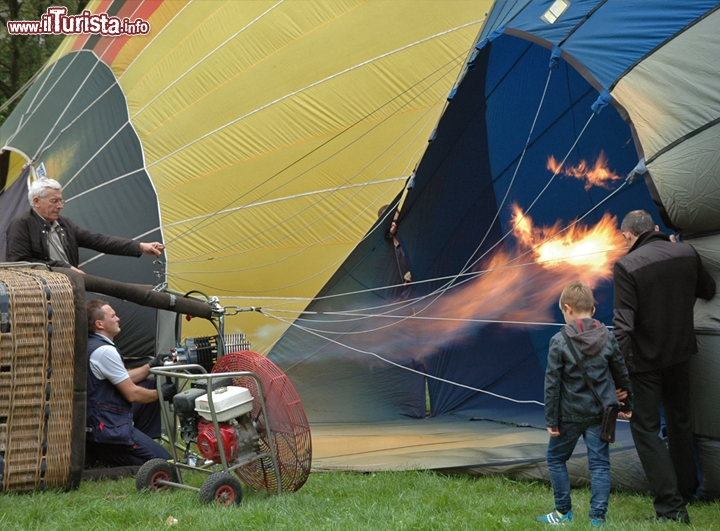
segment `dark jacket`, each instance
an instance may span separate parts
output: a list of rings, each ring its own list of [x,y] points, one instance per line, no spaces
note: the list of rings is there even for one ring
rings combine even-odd
[[[61,228],[61,240],[70,264],[60,261],[50,259],[48,245],[48,240],[50,224],[32,209],[28,213],[13,220],[7,230],[7,261],[12,262],[22,261],[44,263],[50,266],[60,267],[79,266],[79,247],[88,248],[103,253],[128,256],[141,256],[140,246],[139,242],[125,238],[110,236],[92,232],[77,225],[68,218],[60,216],[58,222]]]
[[[632,392],[628,372],[623,362],[617,342],[606,326],[593,319],[582,319],[566,325],[565,330],[570,339],[575,345],[580,360],[589,378],[603,402],[602,407],[588,386],[577,363],[561,332],[557,333],[551,338],[545,380],[545,407],[546,423],[548,427],[558,426],[560,422],[587,423],[600,423],[602,419],[603,405],[618,405],[616,389],[621,388],[627,390],[629,396],[621,410],[632,411]]]
[[[662,369],[688,360],[697,350],[694,328],[693,309],[696,298],[711,299],[715,293],[715,282],[703,266],[699,256],[693,247],[687,244],[671,242],[668,236],[661,232],[652,231],[641,234],[626,256],[620,259],[614,266],[614,331],[630,374]]]
[[[121,444],[131,445],[135,444],[133,425],[133,414],[132,405],[108,379],[99,379],[95,377],[90,366],[90,357],[95,350],[106,344],[113,345],[110,341],[100,334],[91,333],[88,339],[87,376],[87,428],[86,439],[98,443]]]

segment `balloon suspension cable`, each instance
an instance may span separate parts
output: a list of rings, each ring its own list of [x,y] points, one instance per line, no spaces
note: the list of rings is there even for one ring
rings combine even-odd
[[[30,122],[36,110],[38,110],[50,91],[49,91],[33,109],[33,107],[37,98],[43,91],[45,85],[52,76],[58,62],[56,61],[49,67],[48,74],[43,80],[42,84],[35,93],[26,110],[20,118],[15,130],[8,138],[4,144],[9,145],[20,132],[25,125]],[[59,83],[64,74],[74,62],[77,56],[76,54],[55,81],[50,90]],[[36,74],[37,77],[42,73],[50,61],[50,57],[43,67]],[[27,81],[30,83],[31,79]]]
[[[395,324],[409,319],[426,320],[442,320],[446,318],[420,316],[416,314],[412,316],[399,316],[392,313],[424,299],[427,295],[406,301],[393,302],[382,306],[359,308],[346,312],[342,311],[334,312],[318,312],[290,310],[283,310],[277,307],[271,308],[270,311],[290,313],[297,315],[345,315],[352,318],[340,322],[361,320],[376,317],[388,317],[396,320]],[[453,282],[455,288],[462,284],[486,273],[513,268],[536,266],[544,264],[549,261],[541,261],[532,263],[514,264],[510,263],[488,270],[464,272],[459,274],[414,281],[415,285],[425,283],[449,280],[456,280],[461,277],[465,277],[462,282]],[[281,298],[286,302],[295,302],[300,301],[307,302],[334,299],[405,286],[403,284],[392,285],[353,291],[346,293],[334,294],[311,298]],[[581,221],[621,191],[625,186],[633,181],[632,174],[621,185],[578,218],[551,237],[548,241],[559,236]],[[467,322],[492,323],[532,326],[562,326],[562,323],[505,321],[501,320],[484,320],[466,319]],[[260,311],[264,309],[259,307],[239,308],[235,306],[226,307],[237,310],[229,315],[234,315],[242,311]],[[389,309],[383,314],[373,313],[365,315],[359,312],[368,312],[382,308]],[[608,251],[599,251],[591,254],[603,254]],[[529,249],[524,255],[533,250]],[[537,244],[533,249],[541,245]],[[304,319],[307,323],[310,319]],[[454,320],[463,320],[450,318]]]
[[[464,273],[470,267],[475,265],[490,252],[494,249],[512,233],[512,229],[504,234],[497,242],[471,264],[467,264],[459,274],[452,277],[449,282],[430,293],[412,301],[406,301],[405,305],[394,310],[408,307],[416,303],[421,300],[429,300],[420,311],[421,312],[426,310],[442,297],[449,289],[458,285],[457,279],[460,278],[460,273]],[[549,187],[559,173],[560,169],[575,148],[587,129],[596,114],[593,112],[567,152],[558,168],[554,172],[552,176],[545,185],[524,213],[521,219],[517,220],[514,226],[518,225]],[[381,328],[385,328],[392,326],[409,318],[409,316],[404,316],[397,321]],[[462,282],[467,282],[467,279]],[[529,251],[523,254],[529,253]]]
[[[383,306],[390,309],[386,313],[380,314],[375,313],[369,314],[363,314],[358,312],[371,310],[376,308],[356,309],[350,312],[307,312],[285,311],[298,315],[344,315],[351,318],[339,322],[363,320],[378,317],[394,319],[393,323],[371,330],[365,330],[361,332],[345,332],[337,335],[348,335],[372,332],[396,325],[407,320],[452,320],[473,323],[493,323],[530,326],[563,326],[562,323],[532,322],[520,322],[514,321],[492,320],[458,319],[420,316],[415,313],[411,316],[403,315],[395,315],[391,313],[409,306],[423,298],[418,298],[411,301],[402,301],[406,306],[393,308],[398,302]],[[565,232],[585,218],[618,193],[629,183],[633,182],[635,176],[632,172],[625,181],[616,189],[574,221],[566,226],[548,240],[550,241]],[[465,272],[449,277],[442,277],[446,279],[454,279],[450,284],[456,287],[490,271],[490,270],[477,272]],[[494,271],[512,268],[542,265],[545,261],[522,264],[506,265],[491,269]],[[352,294],[339,294],[322,297],[327,298],[347,296]],[[357,291],[352,293],[359,293],[387,288],[388,287]],[[460,283],[454,281],[461,276],[468,277]],[[430,279],[414,283],[435,281],[443,279]],[[602,255],[608,251],[599,251]],[[450,286],[442,290],[443,294]],[[301,318],[307,322],[312,320]],[[322,331],[327,334],[334,332]],[[528,254],[532,249],[523,254]],[[276,309],[272,311],[284,311]],[[540,244],[533,248],[537,248]]]
[[[472,266],[471,262],[476,253],[478,253],[482,246],[485,242],[491,231],[492,227],[499,217],[501,209],[503,208],[512,189],[517,175],[522,164],[536,126],[539,115],[544,103],[547,93],[548,86],[552,76],[553,68],[549,68],[548,74],[543,92],[524,146],[504,196],[496,211],[495,215],[482,239],[476,248],[470,256],[461,270],[461,272],[465,272]]]
[[[153,265],[158,266],[153,272],[156,276],[158,281],[158,286],[156,286],[155,291],[163,291],[167,289],[167,263],[158,258],[153,261]],[[164,290],[157,289],[157,287],[163,285],[164,285]]]
[[[324,333],[342,335],[349,335],[364,334],[381,330],[407,320],[449,321],[473,323],[491,323],[518,326],[564,326],[564,323],[550,322],[520,321],[445,317],[412,315],[400,315],[393,313],[406,307],[391,308],[392,304],[376,307],[356,308],[352,310],[340,310],[332,312],[285,310],[276,307],[268,309],[269,311],[296,315],[306,323],[315,322],[327,323],[327,320],[315,320],[303,317],[303,315],[332,316],[345,316],[349,319],[334,319],[333,324],[360,321],[375,318],[384,318],[393,319],[397,322],[376,328],[353,332],[332,332],[325,330],[319,330]],[[464,273],[465,276],[473,276],[462,283],[488,273],[520,268],[541,266],[554,262],[563,260],[563,257],[554,259],[516,264],[507,264],[487,270]],[[608,253],[607,249],[574,256],[585,257]],[[372,309],[387,308],[384,313],[372,312]],[[339,294],[334,297],[350,295],[351,294]],[[433,281],[428,279],[417,283]],[[460,283],[456,283],[454,287],[459,287]],[[404,286],[403,283],[394,287]],[[403,305],[408,301],[402,301]]]
[[[324,312],[302,311],[299,315],[336,316],[345,316],[362,318],[362,320],[376,318],[417,320],[447,322],[454,322],[484,324],[498,324],[519,326],[536,327],[544,326],[557,327],[565,326],[565,323],[503,320],[483,319],[452,317],[422,316],[418,315],[408,316],[402,316],[386,314],[378,314],[355,312]],[[334,332],[317,330],[315,331],[331,334],[341,335],[364,334],[375,330],[365,330],[354,332]],[[308,319],[303,317],[297,317],[304,322],[321,322],[325,323],[328,321]],[[355,321],[360,319],[349,319],[347,320],[333,320],[333,324]],[[289,310],[274,310],[280,313],[295,313]]]
[[[245,312],[256,312],[263,313],[263,307],[258,307],[252,306],[248,307],[228,306],[223,306],[222,310],[225,316],[233,316]]]
[[[525,218],[539,200],[544,194],[557,176],[572,152],[576,147],[596,113],[592,113],[583,128],[580,132],[549,180],[531,203],[524,211],[522,215],[515,222],[510,230],[509,230],[493,245],[473,262],[468,267],[474,266],[508,237],[513,231]]]
[[[509,231],[480,257],[471,264],[472,257],[477,253],[489,234],[489,228],[482,240],[482,241],[468,259],[466,263],[457,275],[446,277],[449,281],[445,285],[438,288],[432,293],[426,295],[413,301],[413,303],[428,298],[434,297],[425,308],[426,309],[442,296],[447,290],[456,285],[458,278],[465,275],[470,268],[476,264],[485,256],[504,240],[512,231]],[[500,208],[505,204],[530,142],[541,110],[543,106],[550,80],[552,76],[552,69],[550,69],[546,80],[545,86],[536,111],[534,119],[527,137],[526,142],[507,191],[491,225],[492,226],[499,215]],[[564,162],[577,144],[579,140],[593,116],[592,114],[587,123],[579,135],[563,160]],[[532,205],[537,201],[557,175],[556,171],[545,187],[536,198]],[[473,274],[473,278],[477,275]]]
[[[390,365],[422,376],[437,381],[484,394],[515,403],[524,404],[533,404],[544,407],[544,403],[534,400],[520,400],[505,396],[482,389],[455,382],[420,371],[392,361],[379,355],[376,353],[355,348],[332,339],[307,328],[260,310],[262,314],[280,321],[290,326],[294,326],[305,332],[352,351],[362,354],[372,356]],[[292,369],[293,365],[284,370],[287,374]],[[300,359],[295,365],[301,361]]]

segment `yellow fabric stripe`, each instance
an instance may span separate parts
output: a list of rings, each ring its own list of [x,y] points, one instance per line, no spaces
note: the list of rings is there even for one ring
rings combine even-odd
[[[128,39],[112,66],[126,95],[132,123],[142,142],[148,170],[158,193],[169,259],[170,286],[180,292],[198,288],[212,295],[240,297],[250,305],[264,297],[313,297],[377,219],[377,209],[397,195],[418,161],[491,4],[491,0],[246,0],[165,1],[150,18],[152,34]],[[241,314],[236,322],[229,318],[228,333],[242,327],[258,350],[266,350],[278,336],[260,331],[268,321]]]

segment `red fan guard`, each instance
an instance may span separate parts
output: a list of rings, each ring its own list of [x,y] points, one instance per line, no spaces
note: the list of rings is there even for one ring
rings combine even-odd
[[[247,388],[253,397],[253,409],[250,414],[261,440],[261,451],[269,453],[268,437],[272,436],[279,466],[283,492],[294,492],[304,485],[309,475],[312,455],[310,430],[308,421],[298,395],[290,380],[272,361],[257,353],[250,351],[240,351],[222,356],[212,369],[212,373],[235,372],[246,371],[254,373],[260,380],[270,421],[269,430],[258,398],[260,394],[255,380],[251,377],[233,377],[233,385]],[[265,457],[235,470],[242,482],[254,489],[277,493],[277,479],[271,458]]]

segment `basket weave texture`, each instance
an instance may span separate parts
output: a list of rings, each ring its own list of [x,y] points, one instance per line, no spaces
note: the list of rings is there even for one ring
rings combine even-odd
[[[75,312],[72,286],[67,276],[43,270],[17,268],[13,269],[0,269],[0,296],[4,296],[3,317],[5,325],[0,332],[0,450],[4,463],[4,474],[2,478],[2,492],[18,492],[53,487],[67,487],[70,470],[73,404]]]

